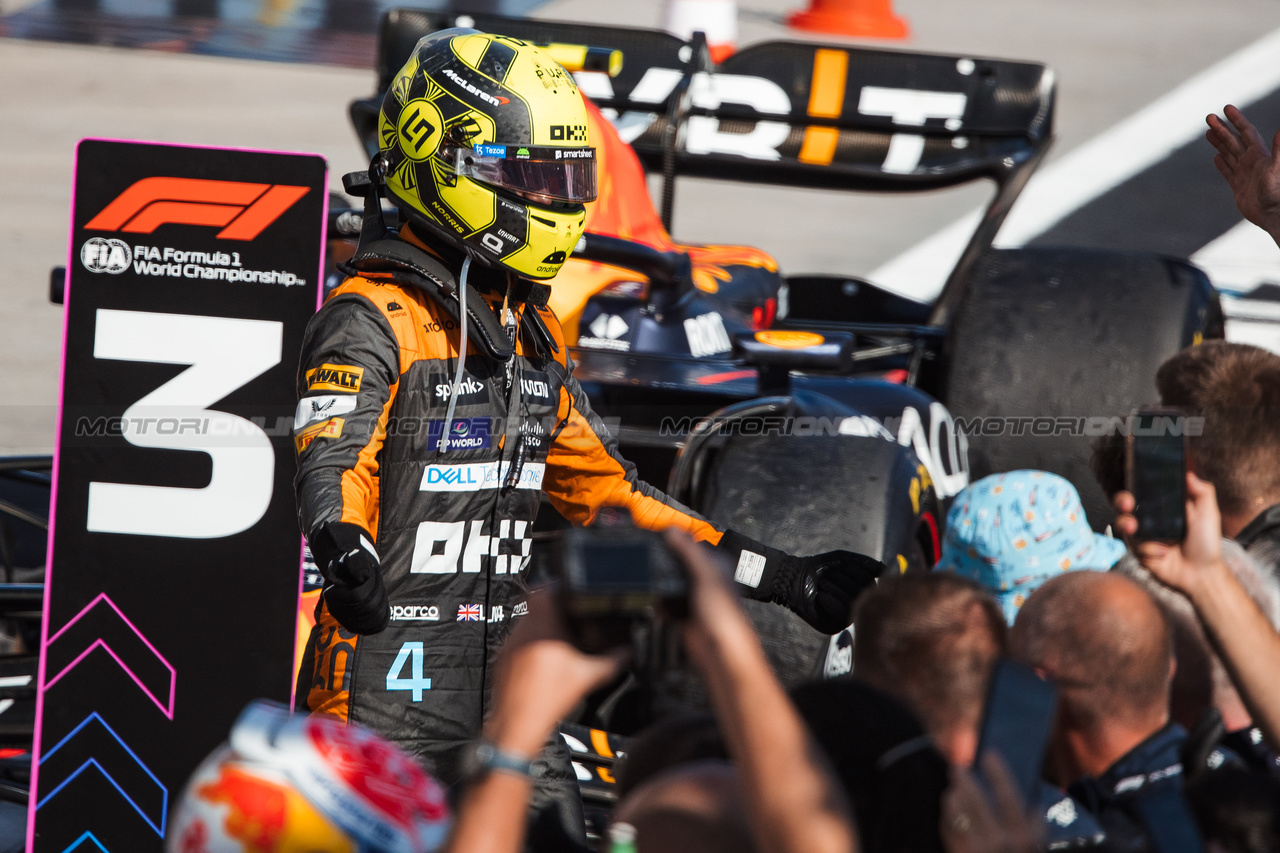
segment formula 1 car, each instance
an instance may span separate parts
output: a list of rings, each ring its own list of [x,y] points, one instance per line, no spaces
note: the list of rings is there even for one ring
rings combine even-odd
[[[755,43],[714,66],[699,33],[689,42],[659,31],[395,8],[384,15],[379,38],[379,94],[351,104],[351,120],[368,154],[377,153],[376,125],[382,94],[423,34],[462,25],[543,44],[572,71],[588,103],[600,174],[600,198],[588,207],[587,233],[552,285],[552,301],[573,346],[577,376],[644,478],[713,519],[796,554],[844,548],[876,555],[896,571],[925,570],[938,560],[944,509],[970,478],[1021,467],[1054,471],[1076,483],[1095,526],[1110,520],[1106,501],[1089,470],[1090,434],[1151,397],[1156,366],[1183,347],[1224,333],[1222,312],[1207,276],[1186,261],[1144,254],[1057,248],[994,250],[990,242],[1053,139],[1054,74],[1042,64],[798,42]],[[917,303],[850,276],[783,276],[773,258],[757,247],[682,245],[668,234],[676,180],[681,175],[842,191],[916,192],[989,178],[997,192],[935,303]],[[850,631],[828,639],[778,607],[751,606],[774,663],[788,681],[849,671]],[[661,216],[647,194],[645,172],[662,175]]]
[[[588,211],[588,233],[553,284],[553,303],[574,346],[575,372],[642,476],[709,517],[793,554],[844,548],[878,556],[895,571],[926,571],[937,560],[947,502],[974,477],[1022,466],[1054,471],[1074,481],[1096,526],[1107,522],[1106,504],[1088,469],[1090,420],[1122,414],[1150,397],[1156,366],[1183,346],[1224,334],[1218,297],[1202,272],[1184,261],[1151,255],[1058,248],[993,250],[991,240],[1053,139],[1054,76],[1041,64],[809,43],[773,42],[749,46],[715,66],[699,35],[688,41],[655,31],[398,9],[384,15],[378,54],[379,92],[384,91],[422,35],[447,26],[470,26],[550,46],[564,57],[592,105],[591,141],[598,149],[601,195]],[[843,191],[916,192],[988,178],[997,190],[969,244],[932,306],[906,299],[852,276],[784,276],[769,253],[756,247],[683,245],[669,234],[672,202],[680,175]],[[826,638],[781,608],[748,603],[777,669],[788,682],[849,672],[852,630]],[[24,490],[48,488],[47,460],[15,460],[0,482],[0,518],[38,528],[41,515]],[[349,256],[360,219],[355,210],[331,209],[329,262]],[[351,104],[351,120],[368,152],[374,152],[380,94]],[[19,584],[0,603],[0,617],[28,618],[40,589]],[[584,729],[582,763],[606,771],[617,748]],[[0,523],[0,554],[9,580],[39,556],[11,548]],[[663,176],[661,213],[655,210],[644,183],[646,172]],[[30,739],[27,714],[12,743]]]

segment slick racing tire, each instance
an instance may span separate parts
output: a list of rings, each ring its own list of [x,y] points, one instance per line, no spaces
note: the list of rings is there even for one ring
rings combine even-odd
[[[1108,430],[1105,419],[1125,416],[1137,407],[1158,400],[1153,378],[1162,362],[1188,345],[1223,336],[1223,317],[1217,295],[1204,273],[1189,263],[1157,255],[1060,248],[993,250],[976,268],[944,343],[939,395],[968,436],[970,482],[990,474],[1025,468],[1051,471],[1068,479],[1078,488],[1088,518],[1095,530],[1103,530],[1114,515],[1089,466],[1098,433]]]
[[[751,437],[737,434],[713,451],[698,489],[692,494],[694,508],[713,520],[765,544],[799,556],[841,549],[872,555],[884,562],[889,573],[931,570],[936,558],[940,506],[916,453],[888,438],[841,435],[790,435]],[[785,686],[791,687],[818,677],[845,674],[826,665],[832,638],[815,630],[788,609],[768,602],[743,602],[761,638],[771,664]]]

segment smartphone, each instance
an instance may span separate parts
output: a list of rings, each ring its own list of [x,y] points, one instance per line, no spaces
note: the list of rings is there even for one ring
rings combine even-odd
[[[1006,658],[1001,658],[994,669],[979,736],[977,756],[981,758],[986,752],[996,752],[1008,767],[1025,804],[1032,805],[1038,803],[1038,793],[1045,753],[1055,714],[1057,694],[1056,688],[1028,667]],[[980,761],[975,765],[980,780],[985,784]]]
[[[1186,442],[1183,413],[1175,409],[1143,408],[1129,417],[1126,459],[1126,487],[1134,496],[1138,539],[1180,542],[1186,537],[1185,503],[1186,499]]]

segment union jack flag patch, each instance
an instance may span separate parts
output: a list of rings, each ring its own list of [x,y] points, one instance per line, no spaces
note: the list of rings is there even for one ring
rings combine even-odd
[[[457,621],[483,621],[483,609],[482,605],[476,604],[464,604],[459,606],[457,617]]]

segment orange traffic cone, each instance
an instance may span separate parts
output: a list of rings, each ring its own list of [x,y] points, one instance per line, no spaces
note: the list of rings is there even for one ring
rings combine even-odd
[[[697,30],[706,34],[710,56],[713,62],[720,63],[736,50],[737,32],[737,8],[735,0],[667,0],[664,15],[664,30],[686,40]]]
[[[909,33],[907,22],[894,13],[891,0],[812,0],[809,9],[790,15],[787,25],[798,29],[844,35],[886,38],[905,38]]]

